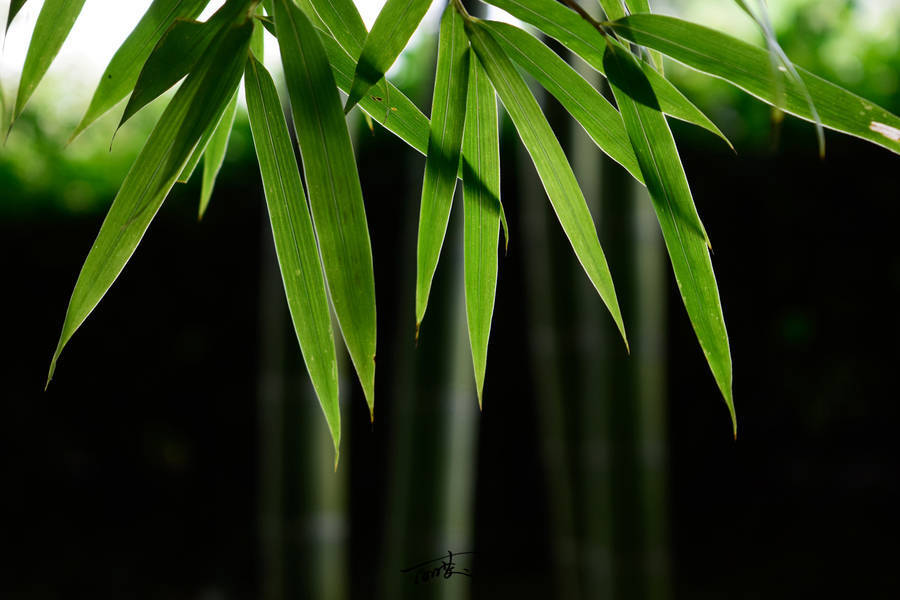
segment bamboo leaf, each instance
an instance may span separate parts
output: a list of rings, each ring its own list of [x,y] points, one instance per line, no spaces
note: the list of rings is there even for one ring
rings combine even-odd
[[[348,112],[366,93],[372,86],[382,78],[404,48],[429,8],[432,0],[387,0],[367,37],[356,66],[354,77],[345,107],[343,112]]]
[[[579,74],[547,46],[533,36],[518,28],[504,23],[485,21],[484,26],[488,28],[506,53],[551,93],[582,126],[601,150],[627,169],[637,180],[643,183],[641,172],[619,112]]]
[[[627,39],[660,51],[675,60],[697,70],[725,80],[769,104],[776,105],[776,83],[766,50],[697,24],[666,16],[639,14],[609,24],[615,31]],[[823,126],[865,139],[900,154],[900,118],[862,98],[798,67],[797,71],[816,106]],[[806,97],[796,84],[787,79],[784,86],[784,102],[780,109],[808,121],[814,121]]]
[[[233,103],[236,107],[237,85],[236,85],[231,98],[227,106],[223,106],[220,112],[203,133],[198,143],[195,147],[189,159],[177,180],[178,183],[187,183],[190,179],[199,163],[203,157],[209,144],[223,119],[227,111],[231,108]]]
[[[207,145],[204,155],[204,166],[201,187],[201,195],[198,213],[198,218],[202,219],[208,207],[217,176],[223,164],[237,109],[237,91],[232,97]]]
[[[280,270],[295,331],[307,369],[332,435],[337,460],[341,433],[337,361],[326,292],[315,236],[287,125],[273,80],[262,64],[252,56],[247,62],[245,73],[245,92],[251,128],[265,193]]]
[[[303,11],[289,0],[276,0],[274,4],[276,29],[294,118],[294,125],[300,148],[311,209],[334,310],[353,363],[363,388],[370,411],[370,416],[374,416],[374,389],[376,330],[375,292],[371,250],[361,189],[354,154],[335,81],[319,36]]]
[[[605,63],[609,80],[640,164],[660,225],[682,299],[705,356],[731,414],[735,435],[737,428],[732,392],[732,368],[729,344],[715,277],[707,247],[707,241],[695,207],[673,138],[647,79],[634,57],[625,49],[612,44],[607,47]]]
[[[600,0],[600,4],[609,19],[618,19],[626,16],[623,0]]]
[[[592,24],[573,11],[553,0],[484,0],[509,12],[514,16],[536,27],[559,42],[586,61],[589,65],[600,73],[604,73],[603,58],[606,43],[603,37]],[[731,143],[712,121],[683,95],[671,82],[654,70],[650,64],[642,61],[642,67],[665,114],[706,129],[720,138],[732,147]]]
[[[422,154],[427,155],[430,126],[429,120],[408,97],[386,79],[382,79],[369,90],[359,103],[360,108],[382,125]],[[333,38],[326,33],[319,31],[335,80],[341,90],[348,92],[352,83],[356,61]]]
[[[555,212],[581,264],[609,310],[627,346],[627,340],[615,291],[605,256],[600,245],[591,215],[571,168],[561,147],[535,99],[508,57],[487,29],[478,22],[466,20],[466,30],[471,44],[479,58],[532,159]]]
[[[352,0],[305,0],[311,7],[333,37],[351,56],[355,62],[361,53],[368,33],[360,14]]]
[[[628,9],[631,14],[640,13],[650,13],[651,11],[649,3],[649,0],[625,0]],[[651,51],[649,53],[651,57],[651,61],[661,74],[663,72],[663,63],[662,54],[657,51]],[[610,20],[618,19],[626,15],[616,16],[614,17],[610,15]]]
[[[423,184],[419,218],[417,252],[416,313],[417,332],[426,310],[433,277],[437,266],[449,219],[460,160],[460,151],[466,113],[467,80],[469,71],[469,50],[462,17],[453,5],[448,4],[441,20],[438,53],[432,106],[430,135]]]
[[[253,25],[247,22],[222,31],[170,102],[124,180],[81,270],[67,310],[60,338],[52,360],[48,376],[48,384],[62,349],[109,289],[133,253],[190,155],[203,131],[227,102],[230,92],[240,79]]]
[[[177,19],[195,19],[202,11],[209,0],[154,0],[134,29],[116,52],[103,73],[85,114],[71,136],[70,142],[98,118],[104,114],[127,96],[134,88],[142,67],[158,42]]]
[[[121,128],[134,114],[173,86],[188,73],[214,37],[215,30],[206,23],[178,19],[165,33],[141,68],[140,73],[117,128]]]
[[[227,2],[206,22],[176,20],[157,44],[143,65],[134,88],[119,123],[119,128],[138,111],[173,86],[188,74],[214,38],[224,29],[249,9],[248,0],[232,0]]]
[[[85,0],[45,0],[37,19],[23,66],[12,119],[13,121],[18,117],[61,48],[83,7]]]
[[[9,27],[12,22],[21,9],[24,5],[27,0],[11,0],[9,5],[7,18],[6,25],[6,31],[8,32]]]
[[[496,293],[498,262],[498,242],[500,223],[500,173],[498,116],[495,92],[478,58],[472,54],[470,64],[463,149],[467,158],[463,162],[464,249],[464,272],[467,321],[479,404],[481,408],[489,337]]]

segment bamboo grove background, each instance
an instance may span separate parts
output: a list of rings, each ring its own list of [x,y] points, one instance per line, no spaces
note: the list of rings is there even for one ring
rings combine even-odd
[[[63,299],[96,227],[105,181],[118,179],[89,164],[129,163],[115,154],[59,151],[39,110],[24,115],[24,132],[12,134],[0,171],[5,189],[0,235],[4,289],[3,543],[14,558],[2,565],[0,595],[19,598],[93,597],[177,598],[653,598],[788,597],[829,591],[880,598],[898,583],[891,554],[878,549],[898,534],[894,383],[900,262],[893,241],[898,214],[895,157],[859,141],[829,134],[826,159],[817,159],[811,126],[788,120],[772,132],[767,110],[722,102],[727,93],[714,86],[697,91],[735,124],[738,157],[686,127],[673,126],[715,249],[714,257],[734,349],[743,439],[732,442],[727,418],[672,283],[661,238],[645,192],[606,158],[550,98],[539,98],[581,182],[616,274],[621,304],[631,317],[632,356],[624,356],[619,338],[546,205],[535,171],[507,121],[501,120],[502,193],[513,231],[508,254],[502,257],[483,413],[475,401],[461,287],[461,202],[457,202],[432,294],[429,322],[414,345],[415,230],[424,159],[385,132],[356,122],[353,131],[372,238],[379,308],[379,414],[373,427],[358,389],[342,380],[345,431],[342,465],[333,472],[331,442],[291,331],[245,116],[239,115],[228,161],[203,224],[196,224],[197,182],[176,191],[119,282],[70,350],[66,376],[39,394]],[[448,551],[477,553],[456,559],[474,574],[418,586],[402,569]],[[403,82],[418,106],[429,106],[431,81],[413,69]],[[881,77],[868,94],[895,113],[900,109],[896,73],[892,90]],[[434,38],[414,49],[415,60],[433,63]],[[131,320],[135,307],[152,307],[145,322]],[[816,30],[798,16],[791,31]],[[805,67],[802,45],[788,53]],[[124,337],[134,352],[115,350]],[[852,3],[834,3],[841,15]]]

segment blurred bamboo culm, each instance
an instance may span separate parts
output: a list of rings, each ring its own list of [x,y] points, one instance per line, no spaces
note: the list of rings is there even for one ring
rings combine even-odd
[[[526,289],[536,405],[552,531],[554,585],[560,597],[575,598],[665,600],[670,594],[666,502],[665,316],[668,279],[661,236],[647,191],[604,155],[550,97],[542,100],[548,118],[559,133],[595,220],[610,263],[632,344],[632,356],[628,356],[596,293],[573,258],[567,241],[559,232],[527,153],[519,147],[519,198],[525,240]],[[574,66],[590,82],[604,92],[604,82],[596,72],[575,59]]]
[[[261,591],[263,600],[286,600],[298,598],[313,600],[342,600],[347,597],[348,580],[347,555],[348,528],[346,467],[335,472],[332,441],[298,350],[284,296],[282,283],[275,256],[268,216],[264,213],[260,273],[260,361],[259,374],[260,480]],[[339,355],[339,372],[347,373],[347,357]],[[353,382],[342,376],[340,387],[346,392]],[[349,435],[341,442],[344,456],[348,455]],[[340,334],[335,326],[335,339],[340,340]]]
[[[414,598],[464,599],[470,596],[471,579],[463,576],[454,577],[435,585],[416,585],[414,573],[403,575],[404,568],[448,553],[472,551],[473,523],[479,418],[467,331],[463,290],[462,215],[461,185],[457,190],[439,265],[435,275],[427,314],[422,324],[418,341],[414,341],[414,305],[415,261],[408,261],[402,297],[410,299],[407,311],[401,315],[400,323],[409,323],[407,343],[395,357],[397,367],[394,379],[392,434],[387,524],[385,530],[386,550],[383,554],[384,568],[379,597],[387,600]],[[421,163],[417,162],[410,172],[404,204],[412,209],[405,211],[404,246],[409,251],[405,256],[414,256],[421,188]],[[471,558],[457,561],[457,570],[471,565]]]

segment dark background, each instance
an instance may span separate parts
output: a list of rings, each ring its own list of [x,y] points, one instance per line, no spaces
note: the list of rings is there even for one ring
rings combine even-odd
[[[258,584],[256,389],[260,311],[284,309],[260,306],[260,262],[271,253],[257,173],[248,165],[227,171],[205,222],[195,223],[192,189],[180,190],[168,201],[124,274],[70,345],[46,394],[41,391],[67,296],[99,219],[4,220],[0,234],[6,284],[3,296],[3,543],[8,549],[0,585],[5,597],[256,597]],[[895,156],[856,140],[829,134],[827,159],[819,161],[810,146],[740,157],[686,148],[683,160],[715,248],[714,258],[732,343],[740,438],[732,441],[728,419],[670,281],[668,304],[668,414],[671,551],[674,597],[785,597],[841,591],[859,597],[889,597],[895,591],[898,488],[896,374],[900,269],[895,232],[898,215]],[[546,491],[537,454],[532,386],[523,350],[528,332],[520,282],[527,267],[514,250],[503,259],[479,442],[476,546],[489,568],[472,583],[494,591],[519,578],[538,584],[532,597],[550,596]],[[382,480],[391,430],[391,388],[380,378],[379,417],[373,431],[357,389],[344,409],[351,449],[340,468],[350,470],[352,498],[349,530],[355,580],[375,568],[385,496]],[[378,284],[380,348],[397,344],[399,307],[410,304],[412,289],[398,284],[396,274],[412,253],[395,247],[396,216],[413,195],[377,194],[392,185],[378,159],[363,161]],[[422,160],[385,139],[390,160]],[[391,353],[382,353],[379,368],[391,369]],[[528,242],[513,235],[512,249]]]

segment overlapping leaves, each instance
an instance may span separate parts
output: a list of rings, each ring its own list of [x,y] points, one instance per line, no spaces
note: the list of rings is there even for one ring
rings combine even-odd
[[[356,106],[427,157],[420,211],[416,321],[424,315],[432,275],[438,266],[457,178],[462,176],[466,307],[478,399],[481,404],[497,278],[499,225],[507,226],[500,198],[498,96],[532,159],[553,209],[577,257],[626,340],[611,271],[583,196],[565,154],[522,75],[522,71],[551,93],[587,131],[598,147],[648,187],[687,313],[735,424],[729,344],[705,230],[694,203],[666,117],[694,123],[725,139],[715,124],[662,74],[662,55],[730,83],[794,115],[870,141],[900,154],[900,118],[789,63],[767,23],[748,10],[766,31],[768,51],[696,24],[651,14],[648,0],[600,0],[609,21],[598,21],[573,0],[487,0],[552,37],[609,79],[616,108],[542,41],[520,28],[471,18],[459,0],[448,2],[442,19],[431,121],[384,76],[421,22],[430,0],[389,0],[368,33],[352,0],[265,0],[266,17],[253,24],[259,0],[229,0],[205,23],[194,22],[207,0],[156,0],[112,59],[74,136],[130,94],[121,122],[184,78],[117,194],[77,280],[50,369],[51,377],[61,351],[119,275],[176,180],[186,180],[202,160],[204,164],[200,213],[207,207],[215,178],[223,162],[234,117],[238,82],[243,74],[251,125],[286,295],[301,351],[332,435],[337,456],[341,436],[336,351],[329,315],[329,299],[369,406],[374,411],[376,323],[373,265],[365,209],[344,112]],[[66,38],[84,1],[45,1],[26,58],[12,117],[18,116]],[[306,185],[304,191],[278,94],[260,59],[262,24],[278,39]],[[10,2],[9,21],[24,2]],[[342,108],[339,89],[349,96]]]

